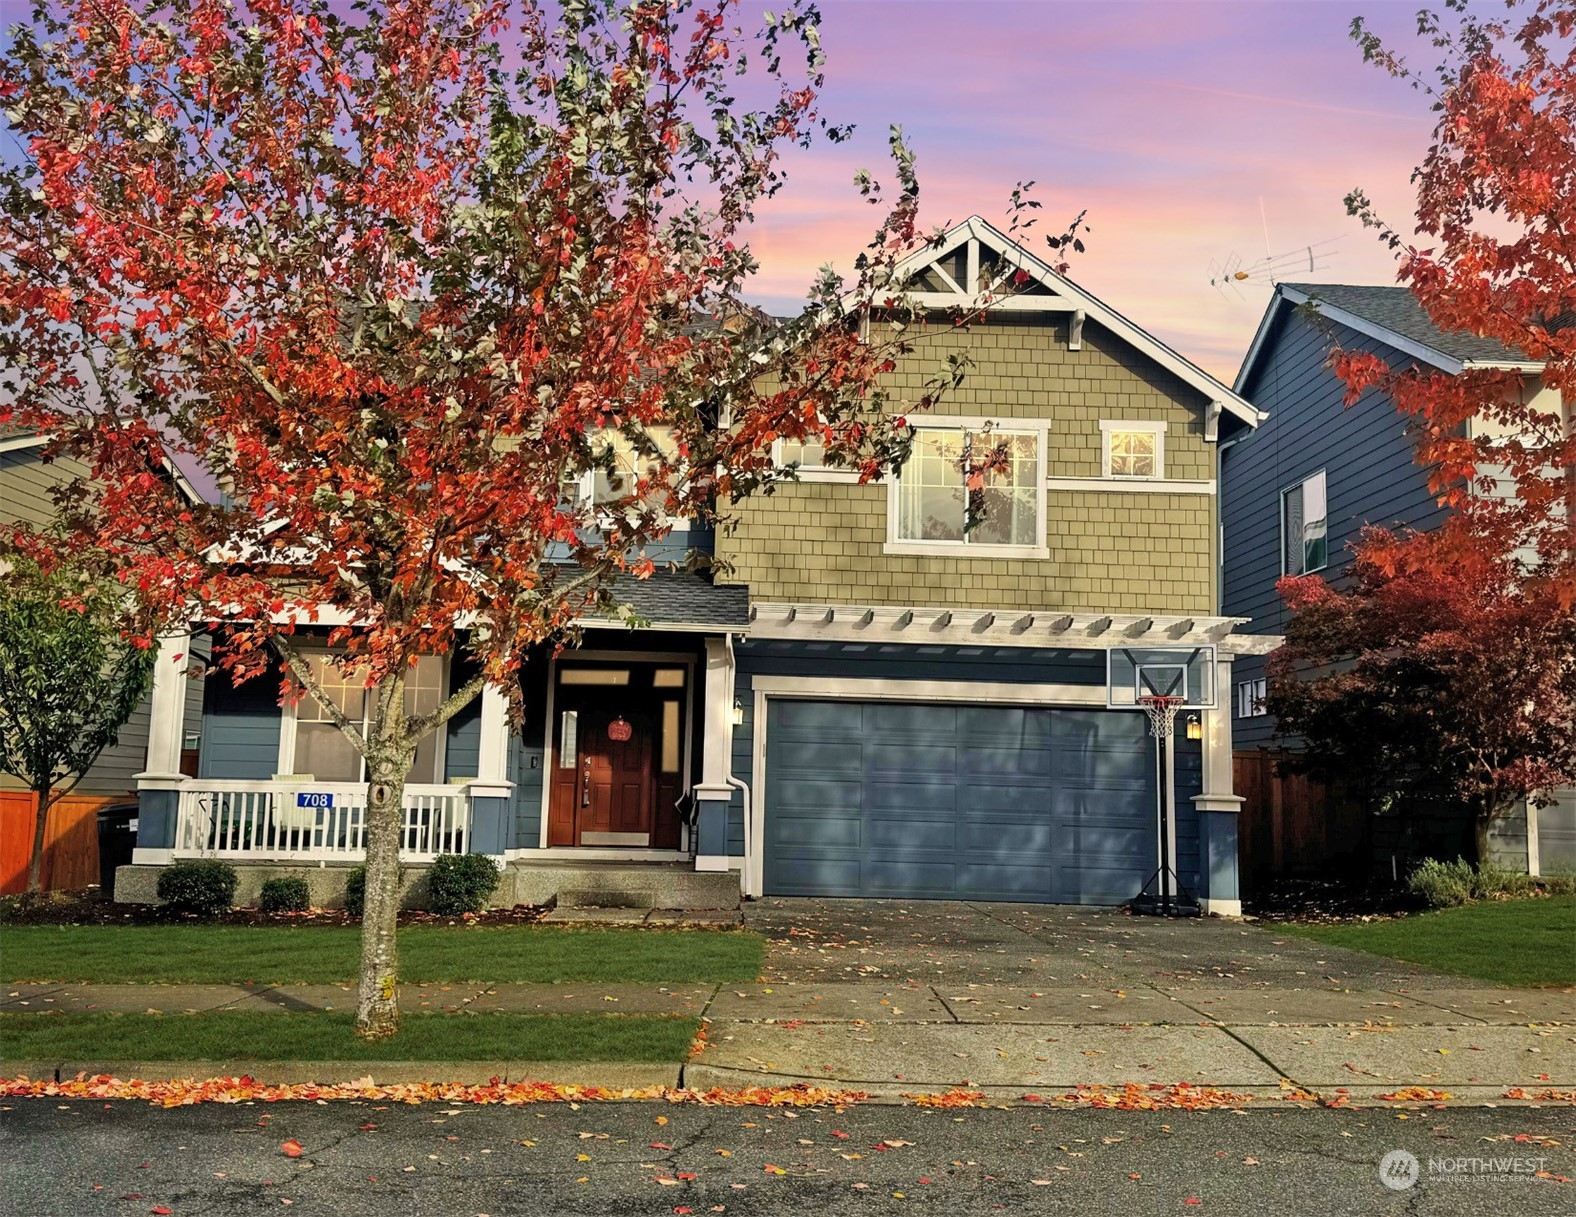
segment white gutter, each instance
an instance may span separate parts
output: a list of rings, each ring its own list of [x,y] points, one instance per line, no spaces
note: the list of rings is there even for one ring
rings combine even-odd
[[[729,748],[725,764],[724,780],[727,785],[740,792],[742,801],[744,855],[741,873],[745,896],[759,897],[760,893],[748,890],[753,878],[752,857],[752,793],[748,784],[734,775],[732,771],[732,732],[732,705],[736,698],[734,687],[737,663],[733,642],[733,635],[731,631],[724,635],[729,664],[728,697],[726,711],[729,715]]]

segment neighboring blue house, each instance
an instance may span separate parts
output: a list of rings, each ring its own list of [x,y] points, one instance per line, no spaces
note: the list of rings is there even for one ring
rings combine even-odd
[[[800,474],[770,494],[719,506],[722,527],[677,529],[661,557],[693,551],[716,560],[712,579],[673,569],[617,589],[650,627],[633,630],[605,617],[585,621],[581,646],[533,654],[523,672],[524,723],[510,723],[503,694],[491,688],[419,751],[406,789],[404,857],[415,866],[453,849],[489,853],[505,870],[501,899],[709,906],[761,895],[883,896],[1117,904],[1136,896],[1156,870],[1161,775],[1131,679],[1113,702],[1107,676],[1110,653],[1187,652],[1189,706],[1177,724],[1169,854],[1180,879],[1208,912],[1240,912],[1230,713],[1204,694],[1230,685],[1233,661],[1270,644],[1215,613],[1218,523],[1215,442],[1228,422],[1253,427],[1257,413],[1229,388],[974,217],[903,266],[915,302],[942,317],[995,288],[988,320],[961,330],[939,323],[892,374],[897,393],[917,392],[951,354],[971,358],[969,379],[938,408],[914,419],[914,458],[895,476],[865,484],[812,444],[783,445],[776,458]],[[311,700],[280,708],[277,680],[185,682],[175,661],[188,642],[171,638],[157,674],[136,863],[119,875],[124,895],[149,894],[158,868],[182,857],[221,856],[246,864],[241,897],[282,866],[312,876],[324,895],[362,851],[365,790],[359,756]],[[413,672],[412,711],[421,712],[466,678],[460,661],[431,657]],[[1011,461],[976,490],[965,484],[965,452],[984,442],[1007,447]],[[181,774],[183,702],[202,698],[195,776]],[[365,711],[359,682],[333,680],[330,694],[352,720]],[[619,488],[588,472],[577,490],[593,504],[617,501]]]
[[[1438,525],[1446,514],[1428,488],[1428,471],[1417,463],[1408,421],[1387,396],[1371,390],[1349,408],[1343,404],[1345,386],[1327,364],[1332,347],[1376,354],[1397,368],[1416,366],[1456,374],[1469,367],[1511,368],[1525,374],[1528,393],[1542,392],[1539,365],[1491,340],[1438,330],[1405,287],[1289,283],[1278,285],[1236,379],[1235,389],[1268,417],[1254,430],[1229,422],[1223,426],[1220,454],[1223,531],[1220,612],[1253,619],[1248,632],[1281,634],[1288,616],[1275,587],[1282,575],[1319,573],[1338,583],[1364,526],[1377,525],[1426,530]],[[1499,864],[1537,872],[1576,867],[1576,794],[1566,791],[1558,803],[1508,825],[1500,839]],[[1247,655],[1236,665],[1231,693],[1235,747],[1242,753],[1275,745],[1275,720],[1263,710],[1265,658]],[[1376,839],[1375,849],[1403,851],[1414,843]]]

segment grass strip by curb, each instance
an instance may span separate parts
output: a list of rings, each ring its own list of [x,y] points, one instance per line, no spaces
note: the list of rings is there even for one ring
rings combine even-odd
[[[149,1061],[227,1060],[246,1061],[340,1060],[344,1061],[483,1060],[678,1062],[685,1060],[700,1022],[693,1018],[664,1016],[552,1014],[406,1015],[395,1038],[366,1042],[353,1035],[353,1017],[347,1014],[223,1011],[198,1014],[0,1014],[0,1059],[31,1060],[113,1057]]]
[[[1272,931],[1410,962],[1447,972],[1511,986],[1567,986],[1576,983],[1576,895],[1545,898],[1481,902],[1393,919],[1329,924],[1276,923]]]
[[[0,926],[0,982],[215,984],[326,984],[355,980],[361,943],[359,927],[113,926]],[[754,980],[760,974],[763,940],[757,935],[735,931],[530,927],[411,926],[399,930],[400,976],[413,983],[736,983]]]

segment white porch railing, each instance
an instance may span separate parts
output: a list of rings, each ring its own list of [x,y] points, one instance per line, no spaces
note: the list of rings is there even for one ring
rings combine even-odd
[[[366,790],[364,785],[320,782],[305,784],[191,778],[180,786],[174,856],[266,861],[360,861],[365,854]],[[406,785],[399,856],[405,861],[425,861],[444,853],[463,853],[467,850],[470,824],[469,799],[463,788],[450,785]]]

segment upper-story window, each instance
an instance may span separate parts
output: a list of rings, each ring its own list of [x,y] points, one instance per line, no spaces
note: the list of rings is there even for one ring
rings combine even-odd
[[[1282,573],[1286,575],[1302,575],[1325,569],[1328,559],[1328,543],[1326,473],[1322,470],[1282,491],[1281,498]]]
[[[1103,439],[1103,475],[1108,478],[1139,479],[1159,479],[1164,477],[1164,449],[1165,423],[1146,421],[1135,422],[1102,420],[1100,425]]]
[[[957,551],[974,556],[1043,556],[1046,551],[1044,520],[1044,429],[1025,430],[939,422],[916,426],[912,453],[891,486],[888,551],[918,553]]]
[[[774,461],[781,468],[793,467],[799,482],[814,482],[858,481],[859,470],[846,465],[828,465],[826,446],[822,441],[813,439],[784,439],[777,440],[774,449]]]

